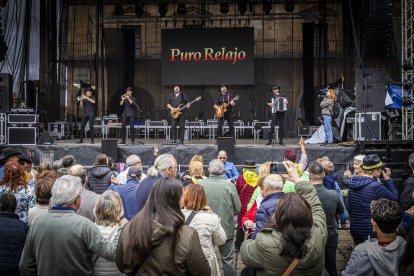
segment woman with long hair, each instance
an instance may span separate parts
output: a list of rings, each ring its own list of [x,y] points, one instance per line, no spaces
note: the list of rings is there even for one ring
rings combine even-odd
[[[180,202],[183,192],[182,185],[180,181],[172,177],[161,177],[152,188],[148,199],[143,209],[126,225],[121,234],[119,240],[116,253],[116,264],[119,270],[129,275],[210,275],[211,271],[209,264],[202,250],[197,231],[190,227],[184,223],[185,219],[180,207]]]
[[[210,265],[212,276],[220,275],[220,268],[214,250],[215,246],[219,246],[225,244],[227,237],[225,232],[220,223],[220,219],[207,205],[207,198],[204,190],[201,185],[190,184],[184,189],[184,193],[182,201],[183,213],[186,219],[186,223],[197,231],[203,251]]]
[[[201,164],[202,174],[198,173],[198,175],[204,176],[204,172],[203,165],[204,165],[203,160],[204,160],[202,156],[197,154],[195,155],[193,155],[192,158],[191,158],[188,166],[189,168],[182,174],[181,179],[183,183],[184,187],[193,182],[194,175],[190,174],[193,169],[193,174],[194,174],[194,168],[196,165],[197,169],[198,169],[200,162]]]
[[[5,165],[3,177],[0,183],[0,194],[5,193],[12,193],[16,197],[17,203],[16,213],[19,215],[20,220],[28,224],[28,209],[35,206],[35,198],[34,193],[32,187],[28,186],[28,183],[25,170],[23,166],[19,164],[14,162],[10,162]]]
[[[321,115],[323,119],[323,123],[326,137],[325,138],[325,145],[330,145],[333,143],[332,120],[332,115],[334,104],[336,100],[336,95],[335,90],[329,88],[323,100],[320,104],[322,111]]]
[[[243,263],[250,267],[255,268],[257,275],[281,275],[290,269],[294,269],[296,274],[317,275],[324,275],[324,249],[327,238],[326,223],[325,214],[315,189],[309,182],[303,182],[299,176],[295,165],[289,161],[284,161],[285,166],[289,176],[289,180],[295,183],[295,187],[296,193],[290,193],[286,194],[280,199],[278,207],[275,213],[269,220],[267,227],[263,228],[262,232],[258,233],[255,240],[248,240],[243,243],[240,251]]]

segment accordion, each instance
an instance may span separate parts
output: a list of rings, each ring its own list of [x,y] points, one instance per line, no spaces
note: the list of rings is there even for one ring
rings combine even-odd
[[[287,111],[288,102],[286,97],[279,96],[281,97],[273,97],[272,99],[272,103],[273,105],[271,111],[273,113],[279,112],[283,112]]]

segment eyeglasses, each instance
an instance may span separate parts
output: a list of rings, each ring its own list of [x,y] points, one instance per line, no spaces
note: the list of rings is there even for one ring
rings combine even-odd
[[[226,157],[219,157],[219,159],[224,159],[224,160],[228,158]]]

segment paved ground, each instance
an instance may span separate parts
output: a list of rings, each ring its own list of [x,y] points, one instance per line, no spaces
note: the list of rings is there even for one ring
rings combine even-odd
[[[353,246],[353,243],[352,238],[349,232],[349,229],[345,230],[339,230],[339,239],[337,253],[337,266],[338,274],[341,275],[341,273],[345,268],[348,260],[351,254]],[[236,262],[236,275],[240,275],[241,272],[244,267],[244,264],[242,263],[240,255],[237,253],[235,254]],[[221,260],[219,260],[220,267],[222,267],[221,262]]]

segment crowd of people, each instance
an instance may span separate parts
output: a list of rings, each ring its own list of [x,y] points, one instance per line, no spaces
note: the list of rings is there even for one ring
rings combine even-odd
[[[106,154],[99,154],[90,168],[77,163],[73,156],[66,156],[50,164],[42,163],[36,166],[31,158],[12,148],[5,148],[1,154],[0,181],[0,275],[235,275],[235,253],[238,252],[245,266],[241,275],[337,275],[336,258],[339,226],[349,230],[355,247],[342,275],[414,275],[414,153],[409,156],[408,163],[411,173],[404,181],[400,192],[394,184],[391,169],[384,165],[376,154],[355,156],[353,170],[347,170],[340,179],[332,161],[326,156],[309,161],[302,138],[299,157],[294,149],[285,149],[282,163],[266,162],[257,165],[254,159],[246,160],[242,171],[238,171],[233,163],[228,161],[226,151],[219,151],[217,158],[206,163],[201,155],[195,155],[190,161],[187,171],[179,172],[177,160],[170,153],[158,154],[157,146],[145,172],[140,156],[131,155],[122,163],[116,164]]]

